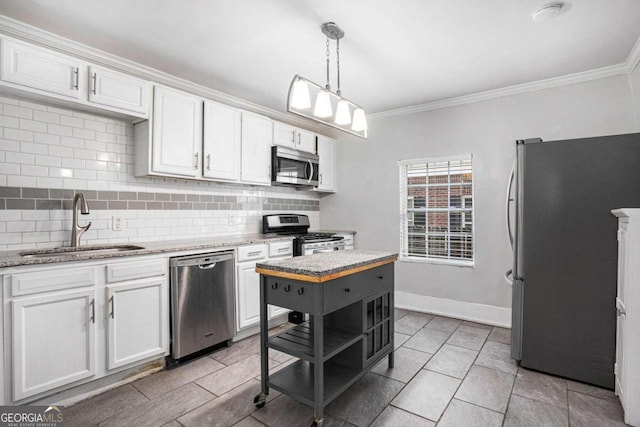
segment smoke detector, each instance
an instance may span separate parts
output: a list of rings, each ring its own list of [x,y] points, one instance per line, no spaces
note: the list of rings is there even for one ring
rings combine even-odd
[[[548,3],[534,11],[532,14],[532,18],[534,22],[542,22],[550,19],[560,14],[562,9],[564,5],[563,3]]]

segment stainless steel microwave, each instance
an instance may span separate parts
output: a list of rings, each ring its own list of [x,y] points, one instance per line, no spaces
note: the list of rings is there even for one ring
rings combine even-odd
[[[276,146],[272,146],[272,185],[318,186],[319,164],[319,159],[318,155],[284,147]]]

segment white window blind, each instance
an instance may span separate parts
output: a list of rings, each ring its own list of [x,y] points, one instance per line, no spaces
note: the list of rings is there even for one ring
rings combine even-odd
[[[473,265],[474,253],[473,198],[473,182],[472,155],[451,158],[419,159],[399,161],[400,187],[400,258],[406,260],[424,260],[463,265]]]

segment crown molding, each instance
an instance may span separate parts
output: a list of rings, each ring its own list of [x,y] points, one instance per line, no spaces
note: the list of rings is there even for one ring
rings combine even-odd
[[[588,71],[527,83],[509,86],[498,89],[492,90],[435,101],[417,105],[389,110],[377,113],[369,114],[369,119],[377,119],[408,115],[417,113],[474,103],[509,96],[552,88],[615,76],[629,74],[629,69],[627,64],[619,64]]]
[[[320,126],[309,120],[303,119],[288,113],[272,109],[190,81],[109,53],[71,40],[0,14],[0,33],[13,38],[34,44],[65,54],[70,55],[91,63],[108,67],[118,71],[160,84],[168,86],[235,107],[267,116],[271,118],[314,131],[323,131],[324,127]]]
[[[633,72],[640,62],[640,36],[634,46],[627,57],[626,64],[629,69],[628,71],[629,73]]]

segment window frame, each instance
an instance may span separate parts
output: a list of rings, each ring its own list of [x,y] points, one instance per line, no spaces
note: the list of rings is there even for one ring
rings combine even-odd
[[[475,228],[475,220],[476,216],[475,209],[475,178],[473,156],[471,153],[465,155],[409,159],[398,161],[399,181],[399,192],[400,200],[399,207],[400,217],[399,260],[403,262],[410,262],[447,265],[463,267],[474,267],[475,263],[475,251],[476,247]],[[413,165],[427,164],[441,162],[452,162],[454,161],[470,161],[472,178],[471,183],[471,196],[467,196],[460,195],[462,209],[465,205],[465,199],[471,198],[472,202],[471,211],[471,221],[467,220],[466,212],[461,212],[462,227],[469,222],[472,226],[471,237],[472,246],[471,253],[471,259],[433,257],[428,255],[428,247],[429,233],[425,229],[425,242],[427,245],[425,257],[409,254],[408,250],[409,240],[409,233],[408,229],[410,220],[409,216],[415,216],[415,212],[408,212],[408,197],[414,198],[408,195],[407,176],[407,167]],[[451,206],[450,197],[450,193],[447,198],[449,199],[449,205],[446,209],[449,216],[451,212]],[[449,229],[446,234],[451,237],[451,230]],[[427,201],[429,200],[428,192],[425,196]],[[424,212],[428,216],[428,210]]]

